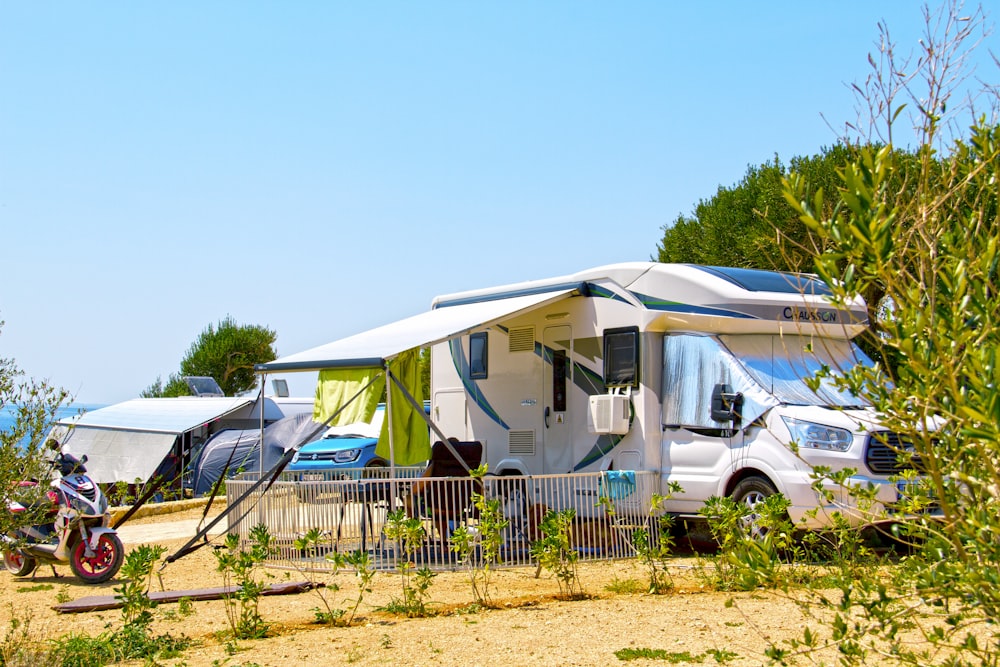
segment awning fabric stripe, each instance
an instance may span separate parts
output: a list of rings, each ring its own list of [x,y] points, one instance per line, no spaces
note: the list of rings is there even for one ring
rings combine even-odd
[[[337,368],[359,368],[382,367],[384,362],[407,350],[424,347],[459,336],[476,328],[488,325],[514,314],[530,310],[566,297],[577,291],[575,287],[559,289],[547,292],[480,301],[435,309],[345,338],[257,366],[256,371],[267,373],[286,371],[310,371]]]

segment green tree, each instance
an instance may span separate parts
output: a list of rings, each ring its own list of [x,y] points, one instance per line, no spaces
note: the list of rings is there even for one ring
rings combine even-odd
[[[179,373],[172,373],[168,378],[165,386],[160,376],[148,387],[140,393],[140,397],[147,398],[169,397],[186,396],[191,395],[190,389]]]
[[[960,6],[951,2],[936,15],[925,9],[928,31],[916,63],[898,63],[883,25],[882,53],[870,58],[875,73],[860,90],[870,105],[873,135],[892,138],[894,125],[903,121],[919,128],[917,150],[903,158],[889,147],[865,146],[839,170],[837,188],[823,192],[798,173],[787,178],[785,198],[826,250],[816,258],[816,271],[833,287],[837,299],[881,293],[881,332],[874,342],[900,362],[893,367],[853,369],[843,383],[869,400],[879,412],[882,425],[899,436],[898,457],[913,460],[921,475],[908,477],[897,509],[884,517],[898,521],[914,550],[890,579],[844,579],[830,628],[843,664],[862,664],[877,654],[903,664],[997,664],[1000,640],[993,624],[1000,615],[1000,439],[1000,193],[1000,126],[967,104],[951,104],[956,85],[968,79],[963,67],[984,23],[982,9],[963,17]],[[957,108],[976,121],[962,136],[950,136]],[[984,86],[981,98],[995,111],[1000,101],[997,85]],[[920,627],[925,643],[913,643],[900,633],[907,627]],[[807,629],[798,647],[807,652],[816,635]],[[774,648],[771,656],[784,660],[783,649]]]
[[[681,216],[665,227],[663,237],[657,248],[657,261],[809,272],[820,241],[801,221],[797,213],[784,199],[783,180],[790,172],[805,175],[811,187],[828,191],[837,184],[837,170],[857,153],[857,147],[844,143],[839,143],[812,156],[792,158],[786,167],[776,155],[771,162],[749,167],[742,181],[730,187],[720,186],[713,197],[699,201],[691,217]]]
[[[665,229],[658,247],[657,261],[803,272],[814,272],[814,257],[830,247],[830,242],[803,222],[797,209],[785,200],[784,181],[791,174],[798,174],[810,193],[835,192],[841,185],[840,174],[844,166],[859,157],[861,145],[844,140],[813,156],[792,158],[786,168],[776,155],[773,162],[749,168],[743,179],[732,187],[720,187],[714,197],[699,202],[692,217],[681,216]],[[898,363],[892,352],[876,344],[880,325],[877,310],[884,305],[885,293],[878,284],[867,285],[864,295],[869,307],[869,320],[876,325],[857,340],[867,353],[891,367]],[[916,154],[904,151],[893,151],[897,166],[888,176],[890,188],[901,198],[912,198],[920,165]],[[825,198],[821,200],[822,215],[832,215],[836,201]]]
[[[256,384],[254,365],[274,360],[277,356],[274,347],[276,336],[274,331],[263,326],[237,324],[230,315],[215,325],[209,324],[191,345],[180,365],[180,372],[170,376],[165,387],[160,377],[140,394],[144,397],[180,396],[190,394],[182,376],[207,376],[215,379],[226,395],[231,396],[253,389]]]
[[[421,383],[424,397],[430,397],[430,348],[423,348],[420,350],[419,361],[419,370]]]
[[[50,456],[45,447],[45,440],[58,408],[69,401],[69,393],[46,382],[29,379],[13,360],[0,357],[0,410],[5,416],[12,418],[12,423],[0,432],[0,509],[0,533],[6,533],[18,527],[38,522],[38,511],[32,511],[32,504],[40,500],[47,489],[45,483],[33,488],[22,488],[17,483],[23,480],[48,478]],[[5,510],[11,501],[21,501],[29,510],[19,513],[12,513]]]

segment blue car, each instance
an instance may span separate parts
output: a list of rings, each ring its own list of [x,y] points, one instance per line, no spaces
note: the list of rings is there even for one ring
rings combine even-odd
[[[288,472],[297,473],[296,478],[302,481],[321,481],[326,479],[371,477],[376,478],[387,475],[388,461],[374,453],[384,417],[384,406],[380,403],[370,423],[362,423],[331,427],[322,438],[302,445],[286,468]],[[425,413],[429,413],[429,405],[425,402]]]
[[[287,468],[289,472],[300,473],[299,479],[306,481],[317,481],[341,476],[329,474],[343,471],[346,475],[349,468],[356,474],[350,475],[357,478],[356,469],[365,468],[383,468],[388,466],[388,462],[374,454],[378,439],[354,435],[331,435],[303,445],[293,457]]]
[[[331,427],[322,438],[302,445],[292,459],[287,468],[287,472],[298,473],[297,478],[303,481],[317,481],[342,477],[338,472],[357,478],[359,468],[385,468],[389,463],[384,459],[375,455],[375,449],[384,415],[384,408],[379,406],[370,424],[360,423],[343,426]]]

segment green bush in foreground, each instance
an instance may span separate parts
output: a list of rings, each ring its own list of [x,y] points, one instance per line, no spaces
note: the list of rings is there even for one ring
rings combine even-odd
[[[482,481],[487,471],[487,464],[470,471],[470,476],[478,482],[477,486],[484,491],[471,494],[478,519],[475,530],[464,524],[457,527],[452,533],[449,539],[449,548],[457,555],[459,562],[466,567],[473,593],[474,603],[489,606],[493,604],[490,592],[495,571],[501,562],[501,553],[504,543],[504,532],[511,522],[503,514],[500,498],[486,496]]]
[[[93,667],[126,660],[143,659],[154,664],[156,660],[174,658],[192,643],[187,637],[176,638],[169,635],[153,635],[150,631],[155,605],[147,595],[154,565],[166,550],[163,546],[140,545],[126,554],[121,570],[123,582],[113,590],[122,601],[122,627],[117,630],[109,630],[96,636],[72,633],[57,638],[49,642],[51,649],[47,655],[37,654],[33,657],[37,664],[51,664],[66,667]],[[0,663],[5,665],[14,664],[5,661]]]
[[[573,546],[572,539],[573,525],[576,514],[574,509],[569,508],[561,510],[549,510],[542,519],[539,528],[543,538],[532,543],[530,547],[533,558],[539,563],[539,567],[545,569],[555,576],[559,585],[560,595],[569,598],[578,598],[584,595],[578,572],[579,553]]]
[[[786,182],[786,198],[823,245],[815,269],[833,287],[837,301],[870,294],[885,295],[869,307],[878,325],[881,356],[897,360],[894,369],[858,367],[840,378],[841,384],[869,400],[883,416],[883,426],[901,437],[897,455],[920,470],[920,477],[901,478],[900,505],[877,517],[899,522],[896,536],[913,550],[891,576],[843,578],[837,595],[814,594],[825,627],[807,628],[799,640],[770,650],[771,658],[782,661],[826,647],[837,651],[841,665],[887,662],[918,665],[995,665],[1000,663],[1000,638],[994,621],[1000,617],[1000,428],[1000,192],[1000,125],[951,99],[954,86],[969,74],[960,69],[983,21],[981,10],[963,18],[958,4],[950,4],[937,17],[928,16],[928,35],[917,63],[899,63],[890,47],[871,62],[877,67],[866,91],[874,120],[882,119],[881,136],[891,137],[893,124],[910,110],[920,129],[919,170],[907,177],[905,197],[893,185],[901,171],[900,159],[891,146],[862,148],[859,158],[844,165],[837,193],[814,191],[803,178],[792,176]],[[943,131],[954,128],[956,107],[977,119],[962,137],[946,142]],[[998,108],[997,86],[982,92],[988,106]],[[825,201],[832,196],[836,204],[830,213]],[[913,95],[908,109],[903,94]],[[927,89],[914,91],[918,81]]]
[[[265,525],[261,524],[251,528],[249,544],[241,546],[239,535],[232,533],[227,534],[224,549],[213,552],[217,562],[217,570],[222,573],[225,586],[236,586],[236,592],[224,596],[227,618],[233,640],[246,639],[259,639],[267,636],[270,626],[262,617],[259,611],[259,604],[265,585],[257,576],[257,572],[265,561],[275,550],[273,538]]]

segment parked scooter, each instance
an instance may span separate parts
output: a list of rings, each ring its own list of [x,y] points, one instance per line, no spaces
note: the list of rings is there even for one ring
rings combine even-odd
[[[39,563],[64,564],[68,562],[74,574],[83,582],[93,584],[105,582],[116,575],[122,564],[124,547],[115,530],[110,527],[109,503],[99,487],[85,472],[86,455],[80,460],[71,455],[58,450],[58,443],[53,443],[56,450],[53,467],[59,470],[60,476],[51,482],[47,497],[52,504],[45,519],[51,518],[52,522],[24,527],[11,535],[0,535],[0,548],[3,552],[3,563],[14,576],[23,577],[32,573]],[[27,512],[28,508],[17,502],[12,502],[7,509],[12,512]],[[22,482],[22,487],[37,486],[37,482]]]

